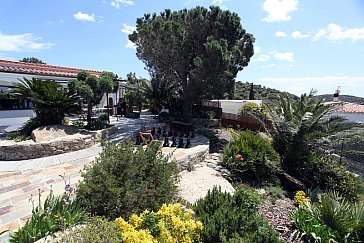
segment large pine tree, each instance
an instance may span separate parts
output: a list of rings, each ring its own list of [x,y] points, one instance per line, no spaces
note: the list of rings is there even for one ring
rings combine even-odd
[[[221,98],[227,93],[232,93],[236,76],[249,62],[254,53],[253,47],[254,37],[243,29],[239,16],[235,13],[212,6],[209,10],[200,6],[189,10],[185,9],[178,11],[166,10],[159,15],[155,14],[146,14],[141,18],[137,18],[137,30],[128,37],[136,45],[138,58],[145,63],[150,73],[160,75],[166,80],[171,80],[181,87],[184,104],[183,112],[186,120],[190,119],[192,114],[192,102],[205,98]]]

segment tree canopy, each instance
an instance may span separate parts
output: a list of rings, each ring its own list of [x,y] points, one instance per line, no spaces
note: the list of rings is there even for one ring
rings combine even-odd
[[[76,93],[82,97],[85,102],[88,106],[87,120],[89,124],[91,122],[92,110],[92,106],[99,104],[104,94],[107,93],[113,92],[114,88],[114,83],[113,81],[116,77],[113,73],[109,72],[103,72],[100,77],[97,77],[88,73],[84,71],[82,71],[77,74],[77,79],[70,80],[68,84],[68,89],[72,92]]]
[[[18,61],[23,62],[29,63],[42,64],[47,64],[40,59],[33,57],[28,57],[24,58]]]
[[[155,14],[146,14],[141,18],[137,18],[137,30],[129,35],[129,39],[136,45],[137,55],[146,65],[148,70],[152,75],[156,73],[166,80],[171,80],[181,87],[184,104],[183,112],[186,119],[190,119],[192,112],[192,103],[207,98],[221,98],[227,93],[232,93],[234,85],[234,79],[239,71],[246,67],[254,53],[253,47],[254,39],[253,35],[246,32],[241,25],[239,16],[235,13],[213,6],[208,9],[200,6],[189,10],[185,9],[177,11],[166,10],[159,15]]]

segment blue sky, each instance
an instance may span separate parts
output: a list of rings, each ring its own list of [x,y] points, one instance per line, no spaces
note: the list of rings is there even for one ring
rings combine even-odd
[[[135,49],[126,36],[135,28],[136,18],[141,17],[146,13],[159,13],[167,8],[174,10],[204,6],[218,5],[222,8],[238,13],[243,27],[256,38],[255,47],[255,54],[249,66],[238,74],[237,80],[246,81],[298,94],[307,92],[312,88],[318,89],[318,93],[332,93],[341,85],[341,93],[364,97],[364,0],[254,0],[161,0],[155,1],[145,0],[0,0],[0,59],[18,60],[24,57],[35,56],[49,64],[81,68],[112,71],[125,78],[127,73],[134,72],[139,76],[148,78],[148,74],[144,69],[144,64],[135,56]]]

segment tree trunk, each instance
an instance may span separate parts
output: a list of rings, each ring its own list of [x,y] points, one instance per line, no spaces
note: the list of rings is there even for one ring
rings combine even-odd
[[[188,122],[190,122],[192,117],[192,99],[191,94],[189,88],[188,82],[188,78],[186,76],[186,79],[182,82],[183,92],[183,115],[184,119]]]
[[[87,113],[87,120],[88,126],[91,122],[92,116],[92,103],[90,102],[88,102]]]
[[[107,114],[108,124],[110,124],[109,109],[109,101],[108,92],[106,92],[107,106]]]

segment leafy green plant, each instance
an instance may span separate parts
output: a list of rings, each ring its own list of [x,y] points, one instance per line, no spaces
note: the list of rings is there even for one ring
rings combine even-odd
[[[216,115],[217,114],[213,111],[207,111],[206,113],[207,117],[211,120],[211,119],[215,119],[214,118]]]
[[[37,128],[45,125],[43,121],[38,117],[32,117],[34,118],[30,118],[21,128],[20,127],[19,134],[26,136],[30,136],[33,130]]]
[[[9,140],[14,140],[15,142],[19,142],[24,141],[28,138],[26,136],[18,133],[11,133],[9,134],[8,134],[6,138]]]
[[[266,190],[268,197],[269,195],[274,203],[276,199],[281,199],[285,197],[286,196],[286,192],[282,187],[278,186],[271,185],[264,188]]]
[[[36,241],[55,232],[66,228],[83,222],[85,214],[83,209],[80,206],[78,201],[73,199],[66,193],[59,196],[55,196],[51,193],[47,197],[42,206],[40,199],[40,191],[39,193],[39,203],[37,207],[33,208],[31,218],[27,220],[23,227],[12,234],[11,232],[9,241],[12,243],[18,242],[27,243]]]
[[[232,195],[225,192],[221,192],[221,188],[214,187],[213,190],[209,191],[205,198],[199,199],[193,206],[196,219],[202,222],[204,228],[203,229],[202,236],[203,242],[279,242],[277,234],[259,214],[257,208],[261,200],[257,194],[250,190],[246,189],[237,191]]]
[[[85,126],[83,121],[75,120],[76,121],[72,121],[72,125],[79,128],[83,128]]]
[[[101,217],[90,217],[84,226],[82,226],[70,229],[69,232],[63,234],[58,238],[54,240],[54,242],[65,243],[76,243],[80,242],[97,243],[104,242],[121,243],[123,242],[121,232],[116,225],[114,221],[109,221]]]
[[[312,90],[309,94],[303,94],[298,101],[292,101],[288,94],[280,95],[280,106],[275,110],[269,113],[271,114],[275,132],[273,134],[273,145],[281,159],[283,169],[291,175],[302,175],[301,169],[304,167],[303,162],[308,161],[313,151],[324,150],[329,146],[324,141],[330,140],[337,134],[345,132],[345,136],[349,136],[355,130],[351,130],[358,125],[357,124],[349,122],[343,117],[333,115],[334,107],[323,104],[323,99],[318,100],[314,99],[315,91]]]
[[[53,80],[42,80],[34,78],[30,80],[24,78],[24,80],[19,83],[14,84],[14,88],[13,93],[20,96],[25,97],[31,100],[34,105],[33,109],[36,113],[37,117],[36,121],[42,126],[49,125],[57,124],[61,124],[66,114],[75,114],[81,112],[81,107],[79,104],[80,98],[78,95],[74,94],[69,91],[64,90],[60,84]],[[33,125],[38,124],[33,122]]]
[[[360,180],[350,172],[348,171],[346,166],[342,165],[326,156],[320,156],[316,154],[312,154],[309,162],[303,163],[302,169],[300,170],[307,184],[308,184],[312,187],[319,187],[323,190],[334,190],[338,192],[343,196],[350,200],[356,200],[360,191]]]
[[[107,94],[113,91],[116,85],[113,80],[116,80],[116,76],[112,73],[108,72],[104,72],[98,77],[90,74],[85,71],[82,71],[77,74],[77,79],[73,79],[68,82],[68,88],[69,92],[80,95],[83,99],[84,104],[87,104],[87,122],[89,126],[92,119],[92,106],[99,104],[102,98],[105,93]]]
[[[107,143],[103,145],[103,151],[98,159],[91,165],[86,167],[82,174],[83,180],[80,184],[77,191],[77,195],[85,208],[92,214],[103,215],[111,219],[121,216],[127,218],[130,214],[142,212],[146,209],[151,210],[158,209],[162,204],[170,201],[176,192],[176,183],[178,179],[178,169],[177,164],[173,161],[169,161],[169,157],[162,154],[159,149],[160,144],[156,143],[152,143],[144,149],[142,146],[135,148],[131,145],[131,141],[124,143],[115,145]]]
[[[210,141],[210,143],[212,143],[217,144],[219,141],[219,139],[215,132],[211,130],[207,129],[198,129],[196,133],[203,136],[207,137]]]
[[[258,112],[260,108],[258,104],[253,102],[247,102],[246,104],[239,109],[239,113],[241,114],[245,112]]]
[[[329,242],[333,240],[337,242],[361,242],[364,238],[364,206],[363,202],[351,202],[341,196],[336,192],[329,192],[329,193],[318,194],[319,202],[311,204],[306,204],[293,211],[291,217],[295,226],[297,227],[297,234],[299,237],[303,237],[309,240],[311,239],[318,242]]]
[[[273,148],[269,139],[264,136],[248,131],[237,132],[232,130],[232,134],[233,140],[223,149],[223,164],[237,176],[247,175],[260,181],[272,178],[279,167],[279,159],[278,155]]]
[[[98,119],[102,121],[107,121],[108,120],[108,116],[107,113],[103,112],[102,112],[98,115]]]
[[[101,120],[97,118],[98,119],[92,119],[85,127],[86,129],[94,131],[95,130],[100,130],[105,128],[106,126],[106,124]]]
[[[294,210],[291,214],[291,218],[293,223],[297,229],[294,232],[295,237],[298,238],[308,239],[310,243],[311,242],[328,242],[334,238],[333,232],[325,225],[320,222],[313,214],[311,207],[309,205],[305,205],[298,208]]]

